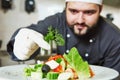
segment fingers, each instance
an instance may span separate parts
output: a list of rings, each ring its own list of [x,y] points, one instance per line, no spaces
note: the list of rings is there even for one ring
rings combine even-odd
[[[35,31],[30,29],[24,28],[25,29],[21,29],[18,33],[15,38],[14,47],[14,49],[13,50],[16,57],[22,60],[28,59],[36,50],[40,47],[47,50],[50,50],[50,45],[43,39],[43,35]]]
[[[28,37],[28,32],[24,31],[25,30],[20,30],[16,36],[15,38],[14,47],[13,51],[16,57],[21,60],[25,60],[29,58],[39,47],[37,44]]]
[[[49,44],[43,39],[43,35],[40,33],[34,31],[30,32],[29,37],[29,38],[35,42],[37,45],[38,43],[38,46],[47,50],[50,50],[50,44]]]

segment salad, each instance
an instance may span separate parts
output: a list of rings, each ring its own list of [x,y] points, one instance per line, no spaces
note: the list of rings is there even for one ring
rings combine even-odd
[[[49,59],[45,62],[38,64],[32,65],[34,66],[29,65],[28,67],[24,68],[24,70],[25,76],[29,76],[34,80],[41,80],[45,78],[45,79],[50,80],[87,80],[94,76],[94,73],[87,62],[86,60],[85,62],[79,54],[76,48],[74,47],[73,47],[68,54],[60,55],[56,55],[49,57]]]

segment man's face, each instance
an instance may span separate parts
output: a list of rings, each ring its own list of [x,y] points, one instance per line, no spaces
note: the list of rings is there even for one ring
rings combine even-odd
[[[100,6],[96,5],[96,4],[81,2],[68,2],[66,5],[66,16],[68,25],[72,28],[73,28],[73,29],[75,33],[76,34],[80,36],[85,35],[89,30],[89,29],[93,28],[96,24],[98,20],[100,13],[101,10],[99,9],[101,9]]]

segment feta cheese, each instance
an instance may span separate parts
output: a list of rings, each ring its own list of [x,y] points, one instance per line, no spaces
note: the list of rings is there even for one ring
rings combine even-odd
[[[59,63],[55,62],[57,61],[51,60],[45,63],[45,64],[49,65],[51,69],[54,69],[58,67],[59,65]]]

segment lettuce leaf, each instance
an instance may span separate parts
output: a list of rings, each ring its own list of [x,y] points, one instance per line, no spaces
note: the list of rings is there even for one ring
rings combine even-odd
[[[80,55],[78,51],[75,47],[73,47],[68,54],[64,54],[63,56],[68,63],[70,65],[68,66],[74,69],[78,75],[79,79],[84,80],[85,80],[90,77],[89,63],[88,65],[87,61],[84,61]]]

